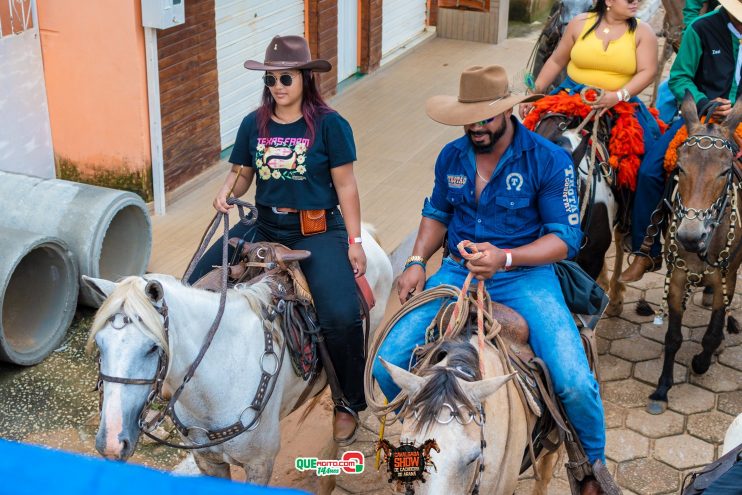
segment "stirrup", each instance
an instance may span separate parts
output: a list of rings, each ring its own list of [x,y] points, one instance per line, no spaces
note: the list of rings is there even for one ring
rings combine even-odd
[[[334,422],[337,412],[343,412],[352,416],[355,422],[355,426],[350,436],[344,439],[336,439],[333,433],[333,441],[340,447],[346,447],[355,442],[360,424],[360,419],[357,412],[350,408],[349,406],[342,402],[338,402],[334,404],[333,417],[333,422]],[[334,423],[333,428],[334,430]]]

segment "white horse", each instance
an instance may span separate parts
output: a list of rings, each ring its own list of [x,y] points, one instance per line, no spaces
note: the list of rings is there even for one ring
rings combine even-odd
[[[589,162],[590,148],[589,145],[576,168],[580,187],[580,207],[589,199],[590,192],[587,184],[593,180],[594,194],[589,218],[582,218],[582,228],[585,233],[584,243],[575,261],[609,293],[610,303],[606,311],[611,316],[620,315],[623,309],[623,294],[626,286],[619,280],[623,262],[623,234],[616,228],[619,212],[619,205],[611,185],[606,177],[605,171],[600,169],[597,163],[598,173],[592,175]],[[551,140],[571,154],[578,148],[583,140],[583,136],[573,129],[563,131],[558,127],[559,119],[544,119],[537,128],[538,133]],[[604,260],[612,242],[615,242],[615,256],[612,276],[609,281],[607,275],[608,268]]]
[[[414,488],[417,495],[483,494],[510,495],[514,493],[529,435],[527,415],[532,415],[529,408],[523,403],[512,380],[515,374],[507,374],[499,351],[487,341],[481,356],[476,352],[477,338],[473,336],[471,343],[461,340],[447,341],[438,353],[446,356],[439,362],[424,368],[414,374],[381,359],[392,379],[408,395],[408,406],[400,412],[404,420],[399,441],[421,445],[428,439],[434,438],[441,451],[430,455],[435,467],[428,470],[425,481]],[[534,488],[534,494],[545,495],[558,456],[556,451],[540,458],[534,467],[540,478]],[[480,378],[479,359],[484,363],[484,375]],[[479,467],[483,464],[485,468],[480,474]]]
[[[100,352],[100,372],[110,377],[147,380],[156,374],[160,351],[167,356],[169,364],[164,381],[162,395],[168,399],[180,385],[189,367],[198,354],[219,307],[220,294],[185,286],[172,276],[154,274],[141,277],[129,277],[118,283],[85,277],[85,282],[106,298],[96,316],[90,335],[89,346],[95,341]],[[271,304],[271,291],[266,281],[247,286],[239,286],[228,291],[224,314],[214,338],[194,376],[185,386],[174,408],[177,418],[190,429],[183,442],[200,445],[209,441],[204,430],[220,430],[241,420],[246,426],[254,417],[254,411],[248,407],[257,392],[263,366],[270,372],[278,362],[276,356],[264,355],[264,335],[262,315]],[[230,464],[242,466],[249,482],[268,484],[280,445],[280,420],[298,406],[297,401],[307,385],[293,370],[287,355],[275,381],[275,387],[255,428],[219,445],[195,451],[195,460],[202,474],[230,478]],[[96,449],[106,458],[124,460],[132,456],[140,436],[138,419],[152,388],[151,384],[130,384],[105,381],[99,429],[96,438]],[[368,261],[366,276],[378,303],[371,312],[371,330],[375,329],[383,316],[392,281],[392,268],[388,257],[364,227],[362,237]],[[309,396],[315,395],[325,386],[324,372]],[[162,307],[166,302],[170,328],[165,333]],[[279,332],[273,331],[274,349],[278,350],[283,339]]]

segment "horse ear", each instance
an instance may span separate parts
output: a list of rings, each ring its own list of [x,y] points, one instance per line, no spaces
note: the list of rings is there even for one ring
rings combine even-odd
[[[742,98],[738,98],[730,113],[726,118],[724,122],[724,126],[728,128],[733,137],[738,126],[742,120]]]
[[[157,303],[161,301],[164,297],[164,290],[160,282],[156,280],[149,280],[146,285],[144,291],[153,303]]]
[[[378,359],[390,375],[395,384],[398,386],[410,396],[412,396],[419,391],[423,384],[425,379],[407,371],[395,365],[390,363],[379,357]]]
[[[690,131],[694,127],[699,124],[699,118],[695,100],[692,94],[689,90],[686,90],[681,107],[682,116],[686,123],[686,128]]]
[[[488,397],[493,394],[501,387],[514,377],[516,373],[512,373],[508,375],[504,375],[478,381],[470,382],[462,380],[457,378],[459,384],[472,401],[476,403],[480,403]]]
[[[84,285],[91,289],[96,297],[100,298],[100,303],[104,300],[116,289],[117,285],[116,283],[105,279],[95,278],[84,275],[82,275],[82,281]]]

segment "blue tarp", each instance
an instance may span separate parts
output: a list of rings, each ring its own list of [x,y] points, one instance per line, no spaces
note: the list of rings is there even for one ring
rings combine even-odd
[[[302,491],[261,487],[207,477],[191,477],[177,476],[140,466],[73,454],[29,445],[0,440],[0,495],[104,495],[150,493],[161,495],[307,495]]]

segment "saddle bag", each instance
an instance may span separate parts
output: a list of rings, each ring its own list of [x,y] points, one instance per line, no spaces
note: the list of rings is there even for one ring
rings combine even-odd
[[[554,269],[559,281],[566,304],[571,312],[583,315],[598,315],[602,313],[609,302],[604,290],[599,286],[595,280],[591,277],[574,261],[563,260],[554,264]]]
[[[302,235],[307,236],[326,232],[327,228],[326,210],[322,209],[317,210],[300,210],[300,226]]]

